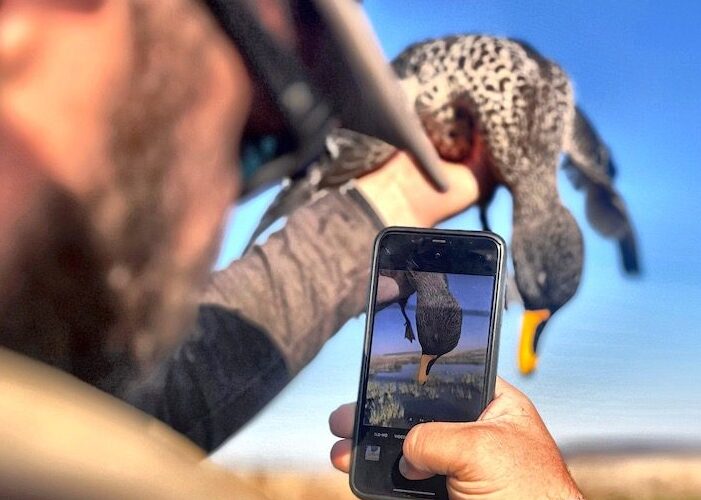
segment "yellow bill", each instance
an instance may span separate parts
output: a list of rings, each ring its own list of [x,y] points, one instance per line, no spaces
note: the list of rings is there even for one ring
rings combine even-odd
[[[537,342],[539,333],[551,315],[550,311],[546,309],[538,310],[526,310],[523,315],[518,358],[519,364],[519,368],[522,374],[527,375],[531,373],[536,369],[538,360],[536,353]]]
[[[422,385],[426,382],[428,377],[428,373],[433,363],[438,357],[437,355],[422,354],[421,357],[417,374],[417,382]]]

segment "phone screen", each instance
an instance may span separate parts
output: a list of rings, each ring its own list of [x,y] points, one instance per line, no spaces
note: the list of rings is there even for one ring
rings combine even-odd
[[[438,477],[423,481],[407,481],[397,470],[404,438],[411,427],[422,422],[437,421],[463,422],[476,420],[491,397],[488,393],[494,386],[490,383],[494,338],[495,313],[501,254],[498,240],[489,237],[448,233],[389,233],[380,240],[377,250],[373,281],[374,296],[368,319],[368,333],[356,437],[354,485],[371,495],[418,498],[447,498],[444,478]]]

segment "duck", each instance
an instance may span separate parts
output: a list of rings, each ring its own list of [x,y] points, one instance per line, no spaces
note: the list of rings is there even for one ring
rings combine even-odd
[[[440,37],[411,44],[392,61],[393,69],[419,116],[428,136],[442,159],[487,169],[486,179],[481,184],[478,204],[482,229],[489,231],[488,210],[495,191],[502,186],[510,192],[513,202],[511,251],[516,285],[524,306],[517,359],[522,375],[532,375],[538,364],[538,347],[547,323],[574,297],[580,285],[584,261],[584,242],[579,225],[559,196],[557,173],[560,164],[575,188],[585,193],[587,219],[598,234],[617,243],[624,272],[629,275],[640,274],[641,266],[634,227],[623,198],[614,187],[616,170],[611,153],[583,111],[575,105],[572,83],[559,65],[545,58],[525,41],[477,34]],[[377,139],[341,128],[327,136],[326,151],[303,178],[290,180],[264,215],[248,246],[272,223],[325,191],[351,185],[356,178],[382,166],[397,152],[395,148]]]
[[[575,219],[557,195],[556,178],[556,159],[529,168],[529,175],[515,176],[510,185],[514,200],[512,246],[512,256],[516,285],[524,307],[518,351],[518,368],[523,375],[532,375],[538,366],[538,345],[546,325],[553,315],[574,297],[579,287],[584,264],[584,246],[582,234]],[[596,232],[602,236],[617,241],[624,274],[637,275],[642,273],[634,228],[622,198],[613,185],[616,169],[609,151],[582,110],[576,109],[572,133],[568,135],[563,149],[567,152],[562,168],[577,189],[586,192],[585,210],[588,220]]]

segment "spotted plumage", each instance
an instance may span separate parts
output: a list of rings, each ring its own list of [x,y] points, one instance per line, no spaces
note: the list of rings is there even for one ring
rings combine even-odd
[[[571,82],[559,66],[543,57],[527,44],[509,39],[478,35],[444,37],[411,45],[394,60],[392,65],[432,142],[443,159],[468,163],[477,162],[487,165],[496,183],[503,185],[511,192],[514,201],[512,250],[517,286],[527,312],[537,312],[538,319],[522,345],[521,371],[528,372],[535,368],[535,350],[545,322],[573,296],[578,287],[583,265],[583,241],[578,225],[558,196],[556,171],[560,157],[564,153],[566,170],[577,187],[586,191],[588,219],[599,233],[618,240],[626,272],[637,272],[639,266],[633,230],[622,199],[613,187],[614,168],[608,150],[582,112],[575,106]],[[280,194],[263,218],[254,238],[273,222],[325,189],[341,186],[351,180],[380,166],[394,154],[394,148],[378,140],[340,128],[327,138],[327,153],[311,168],[308,177],[291,182]],[[491,197],[488,192],[481,203],[483,225],[487,228],[486,210]]]

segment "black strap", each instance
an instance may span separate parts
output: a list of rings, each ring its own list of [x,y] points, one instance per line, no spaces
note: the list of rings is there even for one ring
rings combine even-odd
[[[256,16],[245,4],[244,0],[204,0],[221,26],[237,47],[251,71],[265,87],[283,115],[289,132],[296,144],[293,155],[289,155],[267,164],[246,181],[243,191],[249,191],[264,184],[293,174],[307,165],[323,150],[325,137],[334,125],[332,108],[320,92],[315,88],[296,54],[277,43],[261,26]]]

